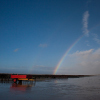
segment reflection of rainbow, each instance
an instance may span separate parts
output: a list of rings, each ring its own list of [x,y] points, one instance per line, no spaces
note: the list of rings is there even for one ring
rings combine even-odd
[[[70,51],[75,45],[84,35],[80,36],[69,48],[70,49],[67,49],[66,53],[65,53],[57,65],[53,73],[54,74],[56,74],[57,71],[65,58]]]

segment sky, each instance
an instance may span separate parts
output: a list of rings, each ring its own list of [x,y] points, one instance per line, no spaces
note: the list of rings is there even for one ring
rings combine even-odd
[[[100,0],[0,0],[0,73],[8,73],[31,74],[60,74],[62,75],[69,74],[73,75],[78,74],[100,74],[100,10]]]

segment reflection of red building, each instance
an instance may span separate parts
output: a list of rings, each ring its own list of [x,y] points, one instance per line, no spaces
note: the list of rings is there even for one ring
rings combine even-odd
[[[17,91],[15,90],[22,91],[26,91],[27,89],[31,89],[32,86],[35,86],[35,82],[33,85],[33,83],[27,84],[18,83],[17,85],[17,83],[13,83],[11,87],[10,86],[10,90],[14,90]]]
[[[16,74],[18,75],[12,75],[11,73],[11,77],[15,83],[16,82],[18,81],[16,80],[21,80],[19,81],[25,80],[34,81],[34,78],[33,80],[32,75],[20,75]]]

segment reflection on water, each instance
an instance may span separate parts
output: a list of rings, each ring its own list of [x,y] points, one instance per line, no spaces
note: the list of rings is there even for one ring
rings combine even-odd
[[[8,82],[2,83],[0,81],[0,100],[7,100],[8,97],[9,99],[10,100],[41,100],[100,100],[100,76],[96,76],[92,77],[77,78],[61,79],[53,79],[38,81],[32,83],[30,82],[23,81],[22,83],[18,83],[16,84],[12,82],[6,83]]]
[[[37,83],[32,81],[28,82],[27,81],[21,82],[20,81],[17,83],[12,83],[12,84],[10,88],[10,89],[16,91],[16,90],[21,91],[26,91],[27,89],[31,89],[34,85],[35,87],[35,83]]]

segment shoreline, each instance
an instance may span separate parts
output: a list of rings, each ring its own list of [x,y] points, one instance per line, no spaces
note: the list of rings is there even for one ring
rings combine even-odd
[[[54,78],[52,79],[57,78],[77,78],[84,77],[97,76],[95,75],[59,75],[45,74],[19,74],[22,75],[31,75],[36,78],[40,78],[38,79],[43,78]],[[12,72],[11,74],[7,73],[0,73],[0,79],[8,79],[9,80],[11,76]],[[14,74],[13,73],[13,75],[14,75]],[[16,74],[15,73],[15,75],[16,75]]]

